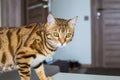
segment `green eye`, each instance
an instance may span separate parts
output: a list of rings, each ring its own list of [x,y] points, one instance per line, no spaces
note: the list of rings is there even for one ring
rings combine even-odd
[[[66,36],[66,38],[69,38],[71,35],[71,33],[67,33]]]
[[[59,33],[58,32],[54,32],[53,34],[55,37],[59,37]]]

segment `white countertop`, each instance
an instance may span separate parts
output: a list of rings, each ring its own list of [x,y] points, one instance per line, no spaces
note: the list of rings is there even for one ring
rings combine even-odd
[[[98,75],[84,74],[80,74],[66,73],[58,73],[52,77],[53,79],[54,80],[120,80],[120,76],[110,76],[102,75]]]

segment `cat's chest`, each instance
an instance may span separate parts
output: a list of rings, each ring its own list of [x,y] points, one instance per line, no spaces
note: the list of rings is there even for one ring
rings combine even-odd
[[[46,58],[46,56],[41,55],[37,55],[37,57],[30,62],[32,63],[30,63],[32,67],[34,67],[38,65],[39,63],[43,62]]]
[[[52,53],[45,56],[44,55],[40,55],[38,54],[35,59],[33,59],[30,63],[31,66],[34,67],[38,65],[42,62],[47,58],[55,54],[55,52]]]

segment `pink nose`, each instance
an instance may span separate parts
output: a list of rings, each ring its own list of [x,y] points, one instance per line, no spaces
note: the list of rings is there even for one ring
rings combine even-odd
[[[64,44],[64,40],[60,39],[59,40],[62,46]]]
[[[62,46],[64,43],[65,42],[61,42]]]

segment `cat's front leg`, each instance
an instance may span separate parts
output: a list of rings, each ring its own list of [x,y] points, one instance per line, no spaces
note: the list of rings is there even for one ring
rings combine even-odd
[[[30,80],[31,72],[31,68],[29,62],[30,61],[29,58],[17,58],[17,62],[16,62],[18,70],[21,80]]]
[[[50,77],[46,77],[44,70],[44,68],[43,64],[40,64],[40,65],[34,68],[40,80],[52,80],[52,78]]]
[[[30,66],[28,65],[30,64],[24,63],[19,63],[18,66],[18,70],[21,80],[30,80],[31,70]]]

